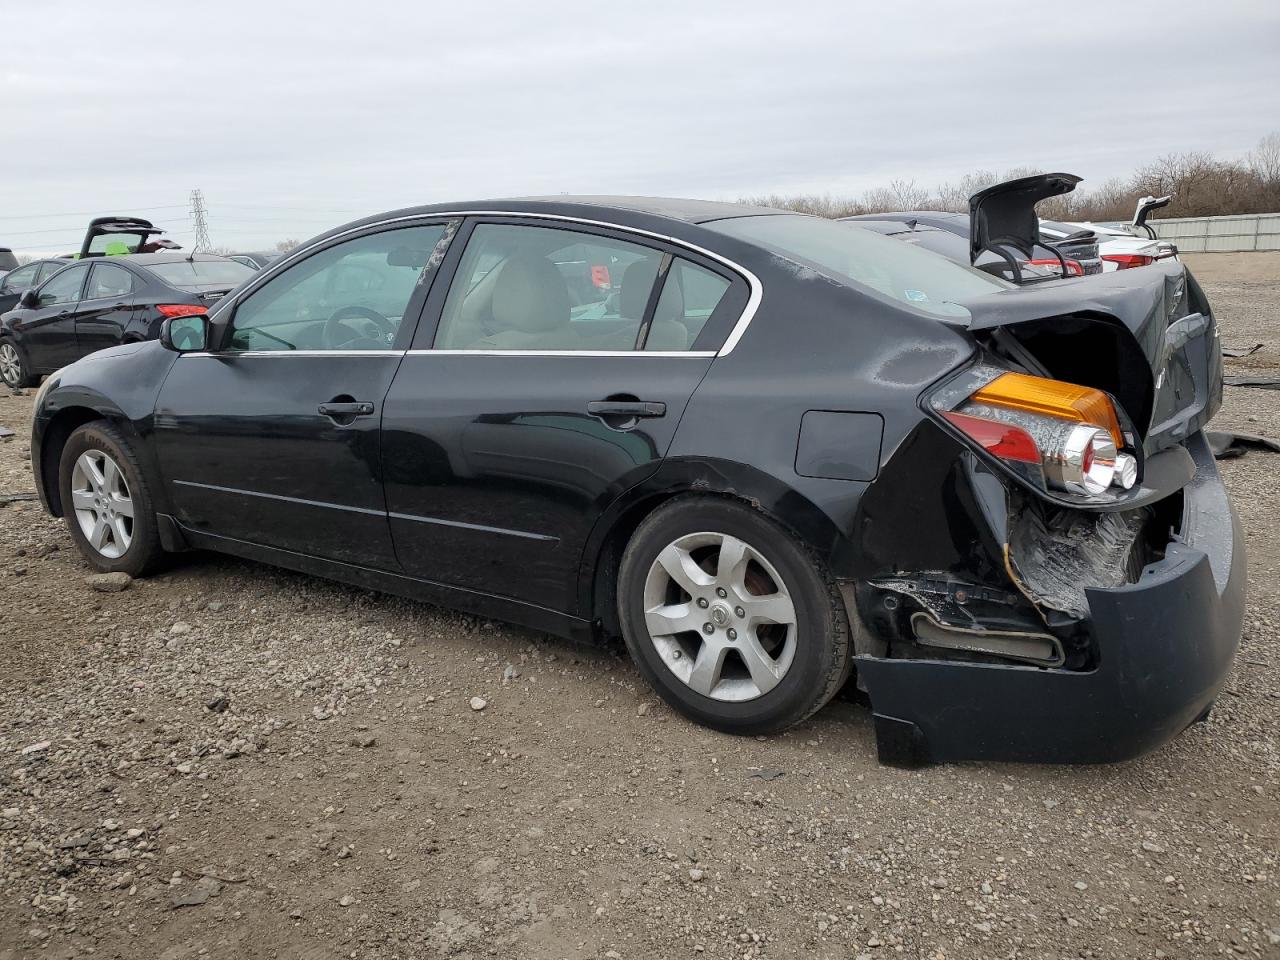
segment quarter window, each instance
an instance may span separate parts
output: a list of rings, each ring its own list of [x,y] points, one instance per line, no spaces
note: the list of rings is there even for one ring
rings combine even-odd
[[[659,250],[607,237],[554,228],[483,223],[475,227],[449,290],[435,342],[437,349],[539,351],[625,351],[634,349],[662,256]],[[683,333],[679,342],[662,349],[686,349]]]
[[[730,282],[714,272],[677,258],[669,269],[644,347],[648,351],[686,350],[692,345],[730,287]]]
[[[87,290],[84,299],[88,300],[103,299],[128,295],[132,289],[132,276],[128,270],[115,265],[100,263],[94,265]]]
[[[366,350],[389,349],[393,345],[420,277],[446,229],[442,224],[385,231],[336,244],[284,270],[248,296],[236,307],[228,349],[261,351],[316,350]]]
[[[80,291],[89,268],[85,265],[77,265],[66,269],[55,275],[40,288],[38,302],[41,307],[78,301],[80,297]]]

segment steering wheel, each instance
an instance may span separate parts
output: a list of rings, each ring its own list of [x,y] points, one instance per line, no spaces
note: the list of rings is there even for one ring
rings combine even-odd
[[[396,329],[386,317],[371,309],[356,304],[338,309],[325,322],[322,335],[324,342],[332,349],[340,348],[359,340],[369,340],[377,342],[382,347],[389,346],[394,336]],[[377,337],[369,336],[368,332],[362,332],[343,322],[351,318],[362,318],[371,322],[376,326],[381,336]]]

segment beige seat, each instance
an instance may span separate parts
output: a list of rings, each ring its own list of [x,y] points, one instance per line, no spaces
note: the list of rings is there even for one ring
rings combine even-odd
[[[497,332],[474,342],[469,349],[484,349],[555,350],[578,349],[570,320],[570,300],[566,282],[555,265],[542,257],[529,254],[517,254],[503,263],[492,292],[491,311]]]
[[[669,286],[664,289],[649,331],[645,350],[682,351],[688,349],[688,330],[681,321],[684,309],[683,296],[676,284],[668,279]],[[657,273],[657,260],[644,258],[629,265],[623,275],[619,293],[619,312],[622,317],[639,321],[642,317]]]

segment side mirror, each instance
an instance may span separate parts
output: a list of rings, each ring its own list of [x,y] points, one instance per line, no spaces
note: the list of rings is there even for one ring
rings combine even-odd
[[[169,318],[162,323],[159,336],[160,343],[167,349],[180,353],[206,350],[208,341],[209,323],[206,315],[189,315]]]
[[[33,288],[29,288],[22,293],[19,301],[19,305],[26,308],[33,308],[39,306],[37,291]]]

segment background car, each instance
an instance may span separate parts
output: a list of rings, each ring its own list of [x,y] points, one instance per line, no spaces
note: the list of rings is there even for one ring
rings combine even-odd
[[[251,268],[215,255],[150,254],[93,257],[64,265],[21,294],[17,306],[0,317],[0,376],[10,387],[33,386],[40,377],[102,348],[154,338],[164,318],[206,312],[209,306],[253,274]],[[47,261],[39,269],[50,269]]]
[[[968,240],[952,232],[912,221],[876,220],[847,221],[851,228],[870,230],[939,254],[957,262],[964,263],[969,261],[970,253]],[[973,266],[1012,282],[1027,282],[1061,277],[1061,266],[1057,258],[1034,260],[1021,260],[1016,271],[1006,259],[984,250]],[[1068,259],[1068,271],[1080,276],[1079,264]]]
[[[1037,256],[1033,262],[1043,259],[1050,262],[1056,262],[1055,249],[1066,259],[1078,263],[1081,274],[1090,275],[1104,272],[1099,254],[1097,242],[1091,231],[1074,226],[1041,220],[1042,240],[1046,248],[1044,258]],[[892,212],[858,215],[841,219],[854,222],[863,220],[911,222],[949,232],[968,240],[970,233],[969,219],[967,215],[943,211],[914,211],[910,212]],[[961,262],[969,262],[967,250]]]
[[[881,758],[900,763],[971,758],[1102,762],[1132,757],[1176,735],[1208,709],[1230,670],[1244,611],[1243,541],[1201,429],[1221,404],[1221,355],[1208,301],[1182,265],[1022,286],[852,225],[760,207],[669,199],[556,197],[404,209],[331,230],[259,273],[210,311],[165,319],[158,342],[115,348],[60,370],[34,404],[31,457],[37,491],[95,570],[142,575],[172,550],[213,549],[575,637],[622,636],[640,671],[669,704],[700,723],[742,735],[775,732],[811,716],[854,672],[872,703]],[[1048,175],[974,196],[976,237],[998,218],[1026,224],[1018,246],[1035,246],[1034,196],[1069,188],[1078,178]],[[1186,293],[1153,323],[1149,306],[1175,281]],[[590,294],[583,304],[570,287],[606,264]]]
[[[255,270],[260,270],[283,255],[276,251],[257,251],[255,252],[231,253],[225,255],[230,259],[250,267]]]
[[[64,266],[74,261],[72,259],[59,257],[34,261],[16,268],[0,279],[0,315],[16,306],[21,295],[28,289],[38,285]]]
[[[4,247],[0,247],[0,275],[5,274],[19,266],[19,262],[10,248]]]
[[[1097,240],[1099,255],[1104,272],[1150,265],[1160,259],[1177,258],[1175,244],[1152,237],[1133,235],[1127,228],[1087,223],[1073,224],[1055,224],[1049,227],[1042,221],[1041,228],[1043,235],[1054,237],[1065,236],[1064,230],[1087,230],[1093,233]]]

